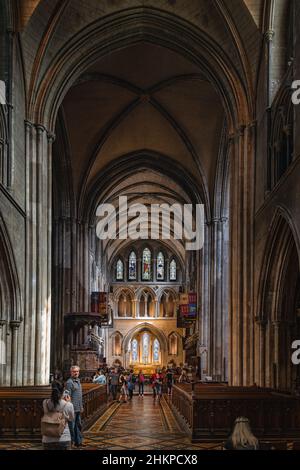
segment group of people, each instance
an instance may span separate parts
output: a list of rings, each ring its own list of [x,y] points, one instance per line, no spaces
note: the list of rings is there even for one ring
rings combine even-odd
[[[50,399],[45,399],[43,402],[43,408],[44,416],[51,415],[55,412],[61,414],[64,419],[65,425],[62,433],[58,436],[54,436],[47,434],[43,434],[42,437],[43,448],[47,450],[69,450],[73,446],[78,448],[82,446],[81,419],[81,414],[83,410],[82,388],[79,378],[80,369],[76,364],[70,368],[70,376],[65,385],[61,382],[56,380],[52,381],[52,390]]]
[[[162,397],[163,385],[166,384],[169,396],[172,392],[172,387],[175,380],[174,377],[174,372],[170,369],[165,370],[165,371],[158,369],[149,377],[144,374],[141,368],[137,374],[135,374],[132,368],[128,371],[122,368],[115,367],[110,370],[105,371],[102,369],[98,369],[92,380],[95,383],[108,385],[108,391],[114,401],[116,400],[119,392],[119,402],[126,402],[132,400],[134,391],[138,386],[138,396],[142,398],[144,397],[145,384],[150,382],[152,389],[154,399]]]

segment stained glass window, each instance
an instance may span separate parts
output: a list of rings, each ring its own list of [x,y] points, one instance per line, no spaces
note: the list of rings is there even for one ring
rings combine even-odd
[[[157,258],[157,275],[156,273],[157,280],[164,280],[164,256],[162,252],[159,252]]]
[[[128,271],[129,280],[136,280],[137,276],[137,262],[136,255],[134,251],[132,251],[129,256],[129,273]]]
[[[142,280],[151,280],[151,251],[147,248],[146,247],[143,251],[142,264]]]
[[[159,355],[160,347],[159,342],[156,338],[153,343],[153,361],[155,362],[159,362]]]
[[[171,281],[175,281],[177,277],[177,268],[176,261],[173,259],[170,264],[170,274],[169,276]]]
[[[149,353],[149,335],[148,333],[144,333],[143,336],[143,363],[146,364],[148,363]]]
[[[117,280],[123,280],[124,272],[124,268],[123,263],[121,259],[120,258],[117,262],[116,277]]]
[[[132,342],[132,360],[133,362],[137,362],[138,360],[138,342],[135,338]]]

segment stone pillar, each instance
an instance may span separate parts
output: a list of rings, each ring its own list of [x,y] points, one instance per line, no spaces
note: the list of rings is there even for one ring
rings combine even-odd
[[[49,383],[50,367],[51,285],[51,231],[52,183],[51,179],[52,173],[51,164],[53,135],[48,133],[44,126],[26,122],[26,144],[25,148],[26,158],[26,272],[24,328],[23,385],[44,385]]]
[[[159,317],[159,303],[157,297],[154,300],[154,317],[157,318]]]
[[[202,273],[198,272],[198,290],[202,292],[200,308],[199,328],[200,336],[199,343],[205,347],[207,347],[207,354],[202,357],[202,368],[208,376],[211,374],[211,364],[210,337],[211,300],[210,291],[210,281],[211,259],[211,244],[210,240],[211,236],[211,225],[207,222],[204,228],[205,231],[204,236],[204,245],[203,249],[197,253],[198,259],[198,266],[203,266]]]
[[[135,318],[137,317],[137,300],[135,297],[132,301],[132,317]]]
[[[273,322],[274,334],[274,362],[276,365],[276,374],[274,378],[272,374],[272,379],[274,380],[275,378],[276,383],[272,383],[275,388],[279,388],[280,386],[280,377],[279,373],[280,361],[280,351],[281,341],[280,328],[281,324],[280,321],[275,321]]]
[[[7,321],[2,319],[0,321],[0,384],[3,385],[5,384],[5,379],[6,359],[7,354],[6,351],[6,329]]]
[[[226,316],[227,298],[227,289],[224,289],[224,285],[227,288],[228,274],[226,270],[228,259],[227,261],[226,237],[224,237],[224,228],[228,218],[215,218],[212,220],[211,241],[211,320],[210,322],[211,338],[210,346],[211,352],[210,356],[211,360],[211,375],[215,376],[219,379],[223,379],[226,375],[224,368],[224,359],[228,360],[227,349],[224,344],[226,342],[227,330],[227,320]]]
[[[264,387],[266,386],[265,376],[266,368],[266,363],[265,359],[266,349],[265,339],[266,331],[266,321],[261,320],[257,320],[257,324],[259,329],[259,386]]]
[[[253,315],[253,251],[254,209],[253,184],[254,178],[254,160],[255,128],[252,123],[246,126],[242,125],[231,140],[232,146],[231,161],[231,207],[235,209],[230,213],[231,225],[231,240],[230,267],[231,271],[230,302],[230,373],[229,380],[232,385],[251,385],[253,381],[253,330],[254,326]]]
[[[11,386],[16,386],[17,384],[17,370],[18,348],[18,330],[20,325],[20,321],[10,321],[10,326],[12,334],[11,341]]]

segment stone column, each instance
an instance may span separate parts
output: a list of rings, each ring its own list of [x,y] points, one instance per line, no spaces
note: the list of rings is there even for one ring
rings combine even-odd
[[[225,377],[224,364],[224,357],[227,362],[227,349],[224,344],[226,342],[227,330],[226,306],[227,290],[223,288],[228,286],[228,274],[226,270],[227,261],[226,237],[224,237],[224,227],[228,218],[214,218],[212,221],[212,227],[211,234],[212,238],[211,245],[211,318],[210,326],[211,332],[211,341],[210,345],[211,353],[211,374],[221,379]]]
[[[51,167],[53,135],[48,133],[44,126],[26,122],[26,144],[25,148],[26,158],[26,272],[24,328],[23,385],[44,385],[49,383],[50,367],[50,337],[51,311],[51,229],[52,185],[51,178],[52,172]]]
[[[136,298],[132,300],[132,317],[135,318],[137,317],[137,300]]]
[[[260,319],[256,321],[259,329],[259,386],[264,387],[266,386],[265,376],[266,368],[265,356],[266,350],[265,340],[266,330],[266,321]]]
[[[230,267],[231,271],[230,302],[230,373],[229,380],[232,385],[251,385],[253,381],[253,330],[254,326],[253,313],[253,251],[254,209],[253,183],[254,179],[254,160],[255,128],[252,123],[246,126],[242,125],[232,138],[231,167],[231,205],[233,209],[230,215],[231,223],[231,240]]]
[[[159,317],[159,303],[157,297],[154,300],[154,317],[157,318]]]
[[[2,319],[0,321],[0,385],[5,385],[5,378],[6,358],[7,355],[6,350],[6,329],[7,321]]]
[[[17,369],[18,347],[18,330],[20,325],[20,321],[10,321],[10,326],[12,334],[11,341],[11,386],[16,386],[17,384]]]
[[[276,382],[275,385],[273,382],[273,387],[279,388],[280,386],[279,365],[280,367],[280,353],[281,339],[280,330],[281,322],[279,321],[275,321],[273,322],[274,334],[274,362],[276,365],[276,374],[275,378]],[[273,376],[272,374],[272,378],[273,380]]]
[[[204,245],[203,250],[197,253],[198,259],[198,266],[203,265],[202,273],[198,272],[198,290],[202,292],[200,310],[199,327],[198,327],[200,334],[199,343],[206,347],[207,347],[207,354],[202,359],[202,368],[208,376],[211,374],[211,365],[210,337],[211,307],[210,284],[211,258],[211,244],[210,239],[211,235],[211,226],[209,222],[206,222],[205,226],[204,241]]]

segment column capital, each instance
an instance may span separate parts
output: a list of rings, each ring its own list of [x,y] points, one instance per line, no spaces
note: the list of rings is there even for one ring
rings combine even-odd
[[[10,328],[14,330],[18,329],[21,323],[21,321],[19,320],[14,320],[10,321]]]
[[[49,132],[48,130],[47,134],[47,138],[49,143],[53,143],[55,141],[56,137],[56,136],[53,132]]]
[[[1,319],[0,320],[0,328],[1,328],[7,324],[8,323],[7,320]]]
[[[264,35],[264,39],[268,42],[272,42],[273,39],[275,34],[275,31],[271,29],[270,29],[266,31],[265,31]]]

